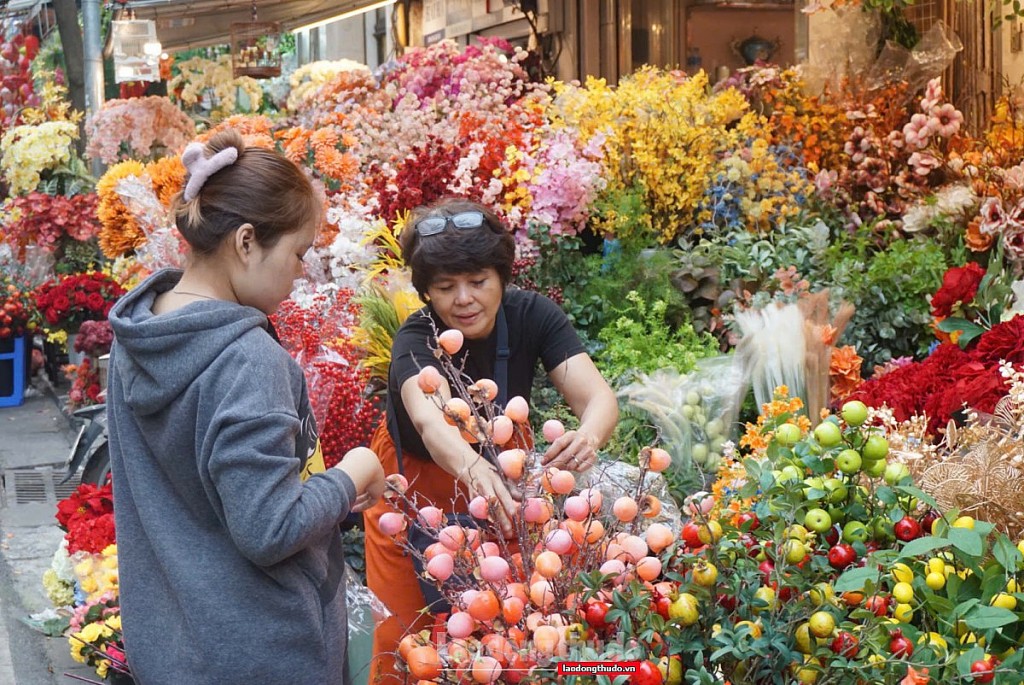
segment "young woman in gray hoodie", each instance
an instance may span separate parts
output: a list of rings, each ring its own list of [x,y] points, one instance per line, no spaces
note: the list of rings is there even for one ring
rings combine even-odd
[[[185,189],[177,199],[176,225],[192,250],[185,271],[161,270],[120,300],[109,316],[115,333],[108,393],[108,411],[120,577],[121,612],[128,663],[140,685],[188,683],[192,685],[343,683],[347,632],[342,551],[338,525],[351,511],[361,511],[377,500],[384,488],[384,474],[374,453],[362,447],[350,451],[338,465],[325,471],[302,369],[273,338],[267,318],[290,293],[322,217],[322,204],[301,169],[272,151],[246,146],[235,131],[189,146],[182,157],[188,172]]]

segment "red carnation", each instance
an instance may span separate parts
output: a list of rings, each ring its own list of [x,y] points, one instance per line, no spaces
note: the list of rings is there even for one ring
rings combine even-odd
[[[1000,361],[1007,361],[1015,365],[1024,364],[1024,316],[1018,315],[1008,321],[998,324],[982,335],[971,352],[972,357],[992,368],[997,368]]]
[[[962,267],[953,267],[948,270],[943,277],[943,284],[931,299],[932,315],[936,318],[941,319],[951,316],[953,307],[958,303],[969,304],[974,298],[986,271],[976,263],[970,262]]]

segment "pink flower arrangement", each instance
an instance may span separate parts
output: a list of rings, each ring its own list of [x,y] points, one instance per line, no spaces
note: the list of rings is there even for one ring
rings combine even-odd
[[[525,160],[524,167],[532,174],[527,186],[531,199],[530,207],[524,218],[526,223],[549,226],[551,234],[575,234],[584,227],[590,215],[589,208],[606,184],[600,162],[602,155],[600,135],[594,137],[585,149],[581,149],[582,144],[573,129],[564,129],[553,132],[548,131],[543,143]]]
[[[0,224],[0,241],[8,244],[20,258],[26,247],[32,245],[37,246],[50,253],[56,252],[60,247],[65,236],[77,241],[86,241],[98,235],[100,227],[96,212],[98,203],[97,195],[93,193],[81,194],[68,197],[33,191],[27,195],[10,198],[3,206],[4,219]]]
[[[87,156],[110,164],[127,159],[156,158],[171,154],[177,154],[196,134],[194,122],[167,98],[156,96],[123,100],[108,100],[98,112],[89,118],[86,125]]]

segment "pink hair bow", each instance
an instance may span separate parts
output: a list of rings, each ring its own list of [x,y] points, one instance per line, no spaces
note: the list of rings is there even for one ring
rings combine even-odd
[[[187,146],[181,156],[182,161],[190,175],[183,194],[184,201],[189,202],[197,196],[205,183],[213,174],[222,169],[233,164],[238,159],[238,150],[234,147],[228,147],[207,158],[204,153],[205,145],[194,141]]]

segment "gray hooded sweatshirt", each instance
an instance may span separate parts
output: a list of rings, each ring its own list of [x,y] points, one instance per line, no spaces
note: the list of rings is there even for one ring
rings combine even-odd
[[[167,270],[156,273],[117,303],[110,316],[115,336],[110,365],[108,411],[123,626],[128,662],[140,685],[327,684],[343,683],[347,632],[341,539],[338,529],[356,495],[351,478],[335,468],[301,480],[300,473],[319,446],[302,370],[268,332],[266,316],[254,308],[206,299],[156,317],[151,311],[156,295],[174,287],[182,272]]]

